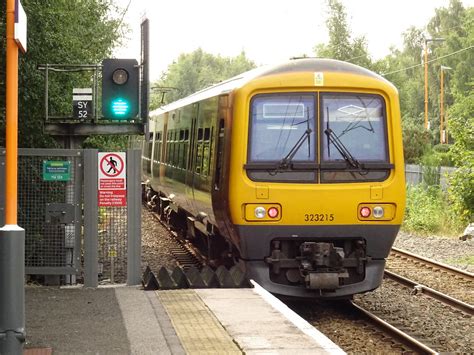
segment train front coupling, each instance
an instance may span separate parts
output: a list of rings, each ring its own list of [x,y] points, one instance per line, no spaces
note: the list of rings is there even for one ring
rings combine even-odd
[[[309,289],[328,290],[335,290],[343,285],[361,281],[364,276],[364,266],[367,259],[365,253],[365,243],[361,240],[346,241],[340,246],[335,246],[334,243],[309,241],[299,242],[284,240],[272,242],[272,248],[270,257],[265,258],[265,262],[270,265],[270,278],[275,282],[285,284],[295,285],[299,284],[304,286]]]

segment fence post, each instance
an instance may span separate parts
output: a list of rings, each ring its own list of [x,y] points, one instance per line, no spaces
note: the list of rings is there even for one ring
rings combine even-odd
[[[84,152],[84,283],[85,287],[98,287],[98,150],[94,149],[85,149]]]
[[[141,154],[140,150],[134,149],[128,149],[127,152],[127,233],[128,240],[127,257],[127,285],[135,285],[140,284],[141,278],[141,179]]]

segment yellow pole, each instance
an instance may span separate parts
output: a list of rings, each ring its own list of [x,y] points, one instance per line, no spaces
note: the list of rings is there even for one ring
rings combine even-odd
[[[445,124],[445,143],[448,144],[449,144],[448,127],[448,119],[446,116],[444,122],[445,120],[444,126]]]
[[[443,67],[441,67],[440,80],[440,144],[441,144],[445,143],[443,137],[444,114],[444,99],[443,94],[444,96],[443,89],[443,84],[444,78],[443,71]]]
[[[5,205],[5,225],[17,225],[17,189],[18,167],[17,163],[18,147],[18,47],[15,41],[14,36],[15,8],[15,0],[7,0],[7,30],[6,79],[6,169],[5,190],[6,194]]]
[[[425,38],[424,45],[424,97],[424,124],[425,130],[428,130],[428,42]]]

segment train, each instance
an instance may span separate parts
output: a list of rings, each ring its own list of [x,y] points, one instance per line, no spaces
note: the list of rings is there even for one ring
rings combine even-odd
[[[405,182],[401,124],[398,91],[389,81],[373,72],[348,62],[319,58],[301,58],[251,70],[150,112],[148,133],[134,144],[142,148],[142,168],[146,203],[153,208],[176,230],[178,235],[201,250],[209,265],[239,265],[249,277],[274,294],[284,297],[323,299],[342,299],[376,289],[381,284],[386,261],[403,219],[405,204]]]

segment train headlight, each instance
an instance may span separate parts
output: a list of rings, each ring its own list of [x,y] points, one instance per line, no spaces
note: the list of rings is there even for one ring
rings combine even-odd
[[[261,219],[265,217],[266,213],[265,207],[259,206],[257,208],[256,206],[254,213],[256,218]]]
[[[280,221],[282,214],[282,209],[281,205],[274,203],[250,203],[245,205],[243,211],[245,220],[249,222],[276,222]]]
[[[273,207],[272,207],[268,209],[268,215],[270,218],[274,218],[278,217],[279,212],[277,208]]]
[[[382,218],[384,215],[384,211],[383,207],[379,206],[375,206],[373,209],[373,216],[376,218]]]
[[[396,214],[396,205],[393,203],[378,203],[374,204],[370,203],[363,203],[358,206],[357,214],[360,221],[369,222],[373,222],[390,221],[394,219]]]
[[[363,218],[367,218],[371,215],[371,211],[369,207],[362,207],[360,210],[360,214]]]

